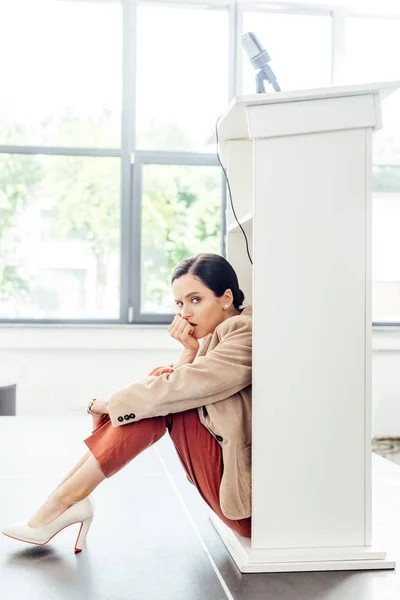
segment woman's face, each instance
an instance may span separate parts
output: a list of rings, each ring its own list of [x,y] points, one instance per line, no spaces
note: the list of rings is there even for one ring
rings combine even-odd
[[[203,284],[200,279],[189,273],[177,278],[172,285],[172,289],[177,309],[177,313],[183,318],[195,326],[194,328],[193,337],[200,339],[213,332],[215,328],[229,316],[231,316],[231,304],[232,294],[230,289],[220,298],[216,297],[213,291]],[[226,304],[228,304],[228,310],[223,309]]]

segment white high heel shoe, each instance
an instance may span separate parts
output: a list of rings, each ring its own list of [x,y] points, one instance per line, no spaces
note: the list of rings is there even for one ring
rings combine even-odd
[[[13,523],[4,527],[2,533],[7,536],[14,539],[25,542],[38,545],[45,545],[58,533],[66,527],[76,523],[82,523],[75,544],[75,552],[81,552],[94,515],[94,504],[92,498],[89,496],[73,504],[53,521],[43,527],[35,528],[30,527],[26,522]]]

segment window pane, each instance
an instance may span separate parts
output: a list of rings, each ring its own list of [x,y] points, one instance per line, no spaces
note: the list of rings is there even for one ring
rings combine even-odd
[[[374,166],[373,172],[373,218],[372,222],[373,240],[373,288],[372,309],[374,322],[400,322],[400,263],[398,259],[400,255],[399,231],[400,225],[400,168]],[[393,80],[400,80],[400,67],[397,59],[400,49],[400,19],[366,18],[358,17],[346,19],[346,57],[343,83],[363,83]],[[400,93],[396,92],[382,102],[382,112],[383,128],[373,135],[373,153],[375,162],[397,162],[400,157]]]
[[[8,59],[0,61],[1,94],[0,99],[0,144],[105,147],[120,147],[122,61],[122,13],[120,4],[43,0],[28,2],[14,0],[0,4],[0,55]]]
[[[212,130],[218,117],[227,105],[228,97],[228,14],[226,10],[209,10],[189,8],[178,8],[142,5],[138,7],[137,116],[137,148],[142,149],[205,150],[209,153],[209,148],[204,148],[205,139]]]
[[[119,318],[120,227],[120,159],[107,158],[19,155],[0,154],[0,318],[43,319],[70,319]]]
[[[346,33],[346,56],[344,78],[344,83],[357,83],[380,82],[392,80],[400,80],[400,65],[398,58],[400,51],[400,19],[356,18],[348,18]],[[381,157],[394,156],[400,156],[400,92],[396,92],[382,102],[382,111],[383,129],[374,134],[373,143],[374,161]]]
[[[276,76],[282,91],[331,86],[331,16],[284,14],[277,14],[262,12],[245,12],[243,22],[243,33],[254,32],[271,57],[270,65]],[[243,66],[243,93],[248,94],[256,93],[255,76],[256,72],[251,65],[246,53],[242,50]],[[267,91],[273,90],[269,85]]]
[[[220,167],[207,166],[143,165],[142,234],[141,269],[142,274],[141,293],[141,302],[142,312],[167,313],[177,311],[173,301],[170,280],[173,269],[182,259],[200,252],[209,252],[221,254],[221,229],[222,183]]]
[[[400,226],[400,168],[375,168],[373,180],[374,189],[373,200],[373,218],[372,222],[373,234],[373,296],[372,305],[374,322],[400,322],[400,238],[399,234]]]
[[[346,83],[380,82],[400,79],[400,67],[398,59],[400,51],[400,19],[364,18],[346,18],[346,55],[344,79]]]

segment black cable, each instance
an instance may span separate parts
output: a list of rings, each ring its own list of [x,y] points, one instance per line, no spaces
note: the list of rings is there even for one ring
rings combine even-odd
[[[237,217],[235,210],[233,205],[232,196],[230,185],[226,170],[222,163],[219,152],[219,148],[218,125],[219,121],[221,118],[221,116],[217,118],[215,130],[216,134],[216,151],[218,160],[221,167],[224,173],[228,188],[230,200],[232,211],[237,222],[242,231],[245,238],[247,254],[251,264],[254,265],[249,251],[248,240],[245,232]]]

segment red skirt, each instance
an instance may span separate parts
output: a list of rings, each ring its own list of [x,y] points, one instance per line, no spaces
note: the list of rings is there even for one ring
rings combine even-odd
[[[98,462],[106,478],[110,477],[121,469],[144,450],[156,442],[168,431],[179,457],[188,477],[198,490],[203,499],[225,524],[235,532],[246,537],[251,537],[251,517],[238,520],[230,520],[222,513],[219,500],[219,492],[223,471],[222,449],[217,441],[201,423],[198,416],[197,408],[163,417],[155,417],[116,427],[112,425],[108,415],[103,416],[94,430],[91,436],[85,439],[85,443]]]

